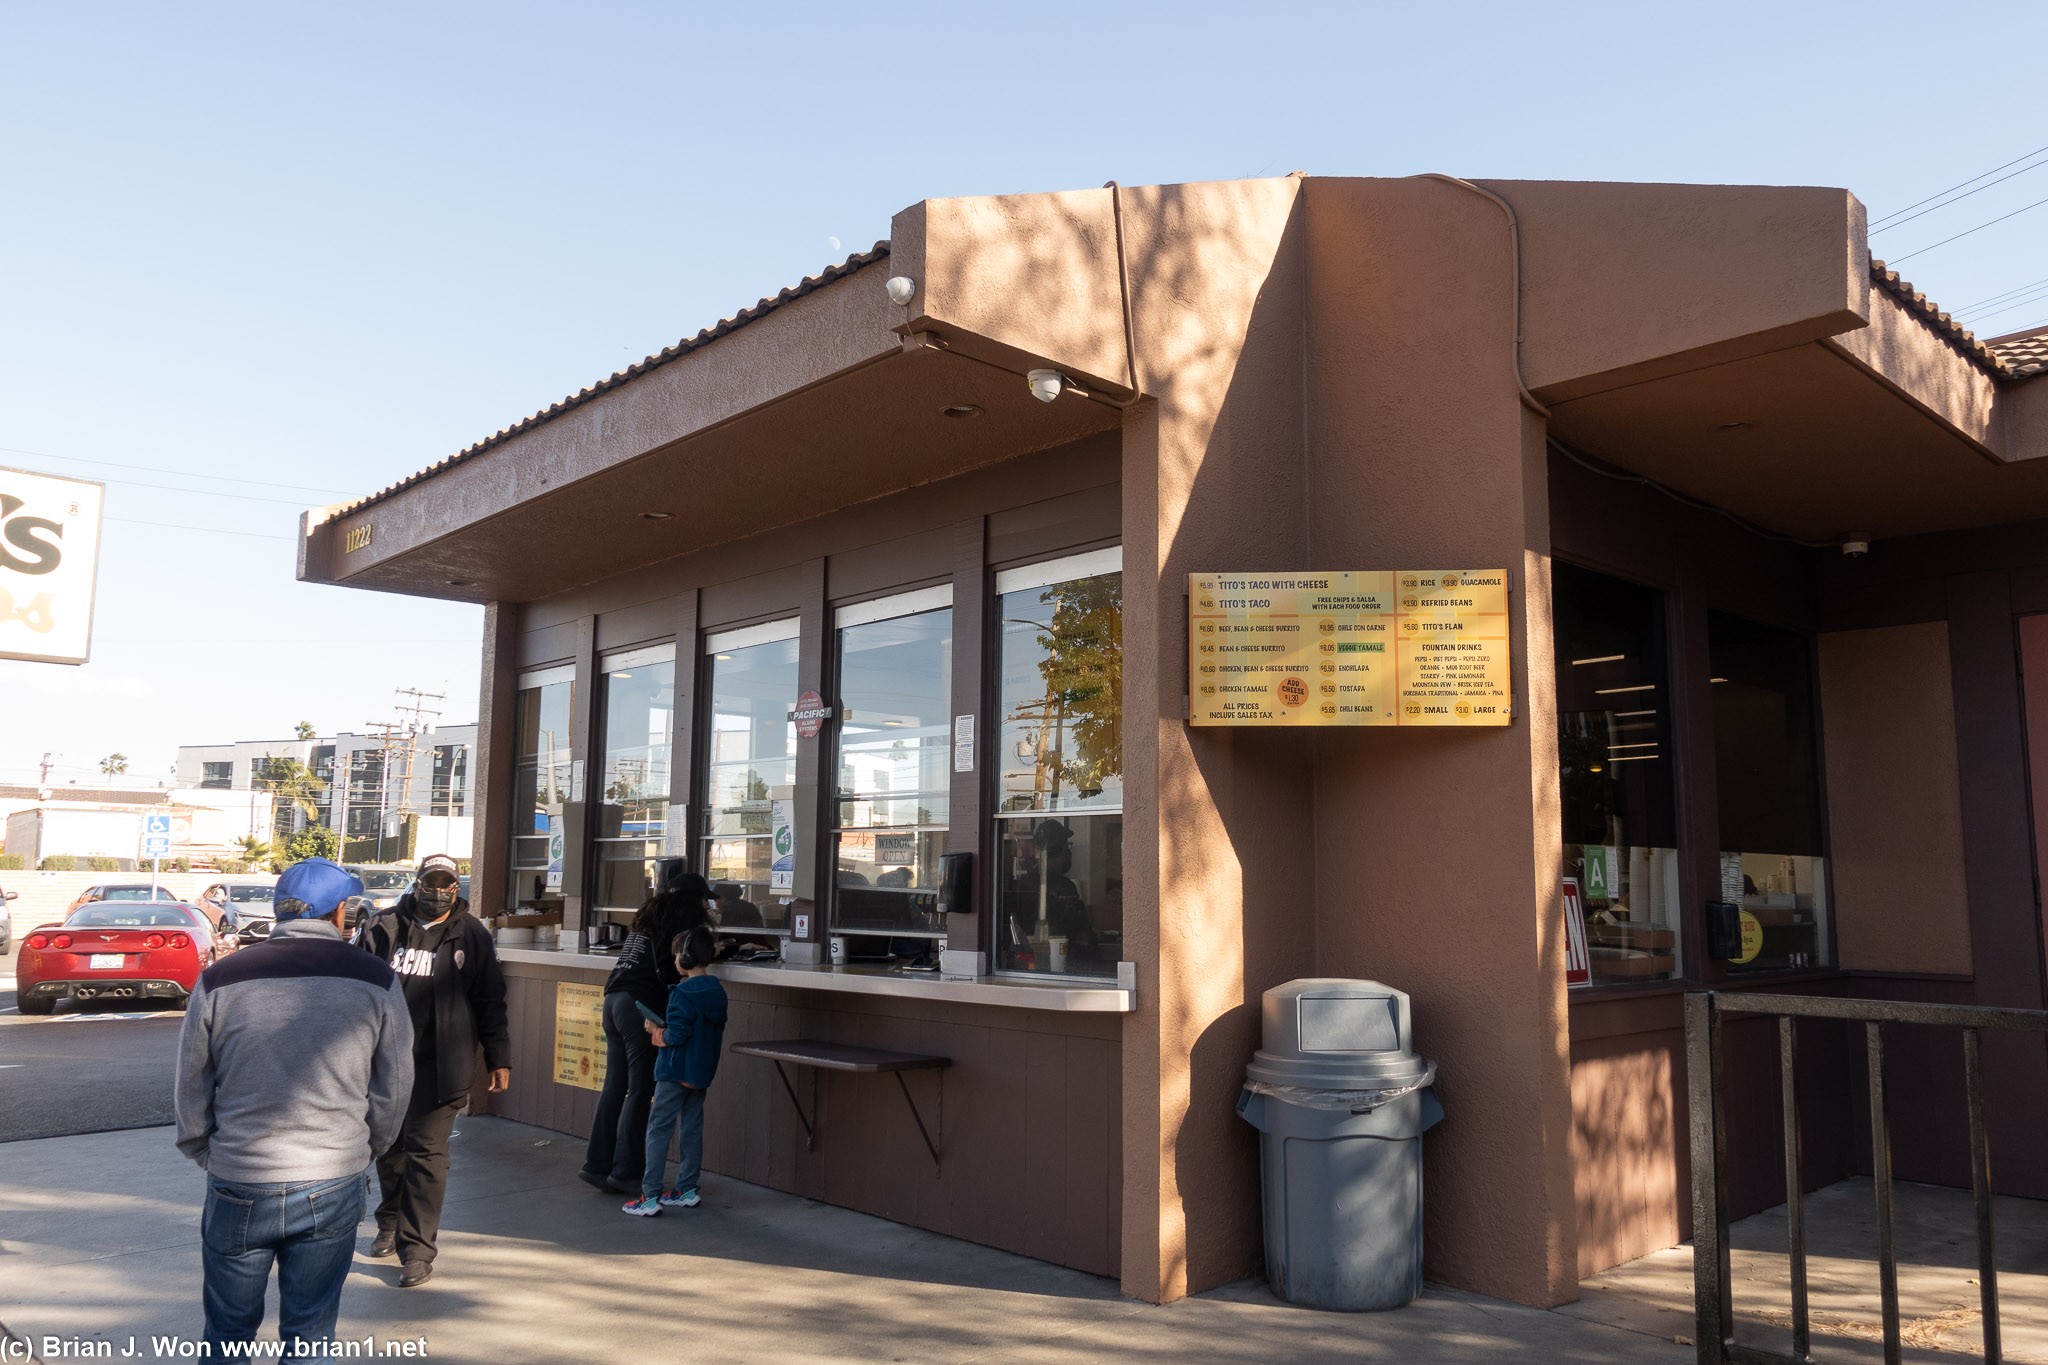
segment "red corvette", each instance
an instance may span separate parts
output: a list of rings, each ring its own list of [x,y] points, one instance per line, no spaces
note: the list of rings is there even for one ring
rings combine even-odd
[[[18,1010],[25,1015],[46,1015],[67,994],[77,1000],[150,998],[183,1002],[196,986],[199,974],[231,945],[217,941],[211,922],[203,912],[183,903],[103,901],[85,904],[71,911],[61,925],[41,925],[22,941],[16,969]]]

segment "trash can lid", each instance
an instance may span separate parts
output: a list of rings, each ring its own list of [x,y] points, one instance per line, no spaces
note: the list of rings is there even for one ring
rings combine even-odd
[[[1279,1085],[1337,1088],[1390,1088],[1414,1083],[1424,1072],[1428,1064],[1414,1053],[1410,1004],[1408,994],[1374,981],[1344,978],[1305,978],[1265,991],[1262,1001],[1263,1045],[1246,1071],[1251,1079]]]

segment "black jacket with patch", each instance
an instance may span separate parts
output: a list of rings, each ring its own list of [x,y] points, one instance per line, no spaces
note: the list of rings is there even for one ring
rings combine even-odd
[[[435,953],[433,978],[434,1000],[433,1058],[415,1055],[416,1072],[433,1065],[440,1102],[447,1103],[463,1097],[475,1086],[475,1055],[480,1044],[488,1070],[510,1067],[510,1046],[505,983],[489,928],[469,912],[468,901],[457,899],[449,929]],[[395,951],[404,946],[408,930],[417,917],[415,896],[409,891],[391,908],[361,922],[353,941],[389,964]]]

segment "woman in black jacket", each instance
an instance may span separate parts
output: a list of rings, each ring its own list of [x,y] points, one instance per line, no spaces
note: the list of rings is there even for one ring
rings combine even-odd
[[[580,1179],[600,1190],[638,1197],[646,1158],[644,1146],[653,1092],[656,1051],[644,1027],[638,1005],[665,1015],[669,988],[679,980],[669,946],[676,935],[712,922],[716,901],[702,876],[685,873],[667,890],[648,900],[637,914],[621,946],[619,958],[606,983],[601,1017],[607,1044],[605,1083],[598,1101]]]

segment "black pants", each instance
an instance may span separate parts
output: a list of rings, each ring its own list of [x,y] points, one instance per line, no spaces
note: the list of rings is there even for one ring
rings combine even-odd
[[[399,1141],[376,1161],[381,1197],[376,1214],[379,1230],[397,1230],[397,1253],[401,1262],[433,1261],[450,1160],[449,1141],[458,1111],[467,1103],[467,1094],[442,1103],[435,1097],[435,1066],[431,1056],[422,1062]]]
[[[597,1106],[583,1169],[637,1190],[645,1170],[645,1138],[653,1095],[656,1052],[630,991],[613,991],[604,997],[602,1016],[607,1043],[606,1079]]]

